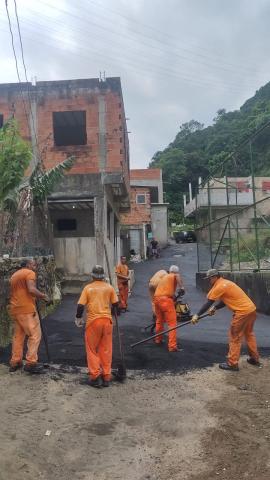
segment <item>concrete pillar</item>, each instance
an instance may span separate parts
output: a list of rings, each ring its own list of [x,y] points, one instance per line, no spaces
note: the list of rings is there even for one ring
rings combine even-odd
[[[105,242],[104,233],[106,230],[104,220],[106,218],[105,211],[106,202],[104,196],[96,196],[94,202],[94,219],[95,227],[96,249],[96,258],[97,264],[104,266],[104,240]]]
[[[37,113],[37,105],[36,92],[31,91],[33,92],[30,93],[31,97],[30,108],[29,113],[29,117],[30,131],[31,139],[33,154],[30,166],[31,172],[35,169],[39,162],[39,158],[38,143],[37,145],[38,139],[38,134]],[[26,104],[28,103],[27,101]]]
[[[107,159],[107,142],[106,133],[107,135],[106,126],[106,104],[105,97],[101,95],[99,96],[98,97],[98,101],[99,123],[99,167],[101,172],[104,172],[106,167]]]
[[[186,195],[184,193],[183,197],[184,209],[186,207],[187,203]]]
[[[190,182],[189,184],[189,197],[190,203],[192,200],[192,186]]]

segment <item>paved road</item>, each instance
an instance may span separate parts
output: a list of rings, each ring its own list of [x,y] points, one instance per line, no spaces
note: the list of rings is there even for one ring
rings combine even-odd
[[[168,269],[171,264],[179,265],[183,277],[187,293],[186,297],[194,314],[205,301],[205,295],[195,287],[196,258],[196,244],[187,245],[173,245],[164,250],[160,259],[153,260],[134,265],[136,281],[129,303],[129,312],[121,315],[120,319],[121,329],[125,346],[125,354],[127,367],[131,369],[143,369],[153,373],[166,370],[182,372],[194,367],[206,367],[225,359],[227,348],[227,334],[230,318],[229,312],[225,309],[221,311],[214,317],[202,321],[196,326],[187,326],[178,330],[179,342],[182,350],[177,353],[168,353],[166,346],[158,347],[151,342],[133,349],[130,348],[130,344],[146,337],[141,328],[150,323],[152,317],[147,285],[150,277],[158,270],[162,268]],[[46,318],[46,323],[51,351],[54,362],[72,365],[85,365],[85,355],[83,341],[83,332],[75,327],[73,322],[76,309],[77,297],[67,295],[58,310],[50,317]],[[258,341],[262,354],[266,355],[270,354],[270,317],[259,314],[256,326],[256,332]],[[41,358],[45,359],[44,350],[42,346],[41,351]],[[117,361],[116,354],[113,361]]]

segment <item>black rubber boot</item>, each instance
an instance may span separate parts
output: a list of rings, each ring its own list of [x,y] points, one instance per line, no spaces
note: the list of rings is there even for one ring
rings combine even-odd
[[[13,373],[23,368],[23,363],[22,362],[12,365],[10,365],[9,370],[10,373]]]
[[[45,373],[45,370],[43,364],[37,363],[33,364],[26,364],[24,367],[24,371],[31,374],[41,374]]]
[[[251,365],[261,368],[259,367],[263,367],[262,366],[261,362],[260,362],[257,360],[251,357],[249,357],[248,359],[247,357],[247,362]]]
[[[90,379],[89,382],[89,386],[91,386],[97,388],[101,388],[103,385],[102,378],[100,376],[95,379]]]
[[[238,366],[234,366],[230,365],[227,363],[221,363],[220,365],[219,363],[219,368],[223,370],[230,371],[239,371],[239,367]]]

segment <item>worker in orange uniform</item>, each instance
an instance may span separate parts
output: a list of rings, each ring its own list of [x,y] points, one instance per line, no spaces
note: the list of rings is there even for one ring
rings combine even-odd
[[[85,333],[85,342],[88,368],[90,376],[88,383],[90,386],[98,388],[102,387],[108,387],[111,379],[112,349],[112,332],[113,330],[111,308],[117,308],[118,304],[118,297],[113,287],[105,281],[105,276],[103,266],[96,265],[92,270],[92,274],[93,281],[84,288],[78,302],[76,317],[75,322],[78,327],[82,327],[84,323],[82,318],[85,305],[87,308],[87,317]]]
[[[119,293],[119,301],[120,299],[119,307],[122,311],[126,312],[128,309],[128,297],[129,289],[128,285],[129,277],[129,269],[127,263],[126,257],[125,256],[121,256],[120,261],[115,270],[116,275],[117,277],[117,281]]]
[[[47,295],[39,291],[36,287],[36,262],[32,259],[28,259],[21,263],[21,268],[12,275],[10,281],[11,292],[9,310],[14,323],[14,332],[12,342],[12,355],[10,361],[10,372],[14,372],[23,367],[23,352],[25,337],[28,336],[26,359],[24,370],[32,374],[42,373],[44,366],[38,363],[38,350],[41,339],[41,330],[39,317],[36,308],[35,299],[41,299],[48,301]]]
[[[163,276],[159,282],[154,294],[154,301],[156,316],[156,333],[161,333],[164,329],[164,323],[167,323],[169,328],[176,327],[177,325],[177,319],[174,301],[174,297],[180,289],[184,289],[181,277],[179,273],[179,269],[176,265],[172,265],[169,270],[169,273]],[[168,333],[168,348],[169,352],[178,352],[177,341],[177,334],[175,330]],[[158,344],[162,343],[162,336],[160,336],[155,339],[155,343]]]
[[[245,337],[247,343],[249,354],[248,363],[255,366],[261,366],[257,345],[256,338],[253,329],[256,318],[256,306],[241,288],[233,282],[222,277],[216,269],[209,269],[205,278],[210,280],[211,288],[207,296],[208,300],[202,307],[197,314],[192,317],[192,324],[198,324],[199,316],[208,311],[209,315],[214,315],[217,310],[226,306],[233,311],[233,315],[229,332],[229,350],[226,363],[220,363],[219,368],[229,371],[239,371],[238,363],[240,356],[242,342]]]
[[[151,300],[152,307],[153,317],[156,317],[155,307],[154,300],[154,295],[159,282],[168,272],[165,270],[160,270],[154,274],[151,278],[149,282],[149,293]]]

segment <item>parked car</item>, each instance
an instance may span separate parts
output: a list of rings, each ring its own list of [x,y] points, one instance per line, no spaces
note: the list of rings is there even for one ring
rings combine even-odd
[[[174,236],[176,243],[183,243],[192,242],[196,242],[196,235],[194,231],[192,230],[190,230],[186,231],[175,232],[174,235]]]

